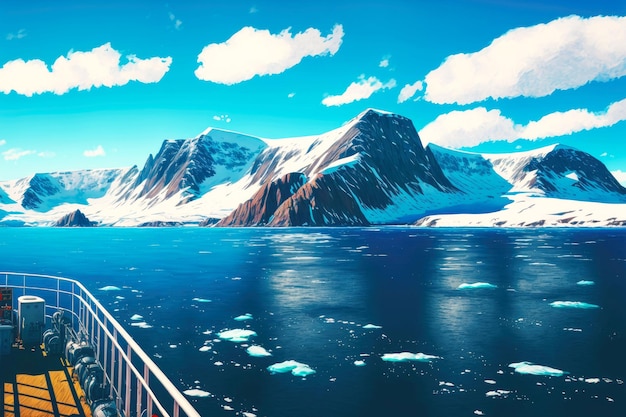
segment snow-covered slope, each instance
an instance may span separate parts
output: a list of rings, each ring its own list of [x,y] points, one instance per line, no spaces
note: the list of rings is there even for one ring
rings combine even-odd
[[[373,109],[368,109],[337,129],[319,135],[281,139],[268,139],[210,128],[194,138],[164,141],[157,153],[148,157],[143,167],[34,174],[29,177],[0,183],[0,225],[53,225],[64,216],[78,210],[97,225],[130,226],[165,224],[196,225],[208,219],[222,219],[221,225],[355,225],[411,223],[420,219],[420,224],[488,225],[546,223],[548,216],[556,224],[592,224],[602,212],[601,224],[621,224],[621,213],[626,213],[626,192],[599,161],[584,152],[561,146],[554,146],[524,153],[484,155],[448,150],[431,144],[424,149],[411,121],[403,116]],[[531,213],[536,219],[529,223],[524,213]],[[564,203],[569,209],[550,210]],[[523,219],[512,223],[513,213]]]
[[[479,154],[446,149],[429,143],[444,172],[454,185],[465,190],[473,190],[476,196],[500,196],[500,201],[504,203],[500,209],[479,213],[468,210],[445,214],[440,213],[426,216],[418,221],[417,225],[436,226],[507,226],[511,227],[534,226],[626,226],[626,189],[619,184],[602,163],[587,153],[562,145],[554,145],[530,151],[506,154]]]

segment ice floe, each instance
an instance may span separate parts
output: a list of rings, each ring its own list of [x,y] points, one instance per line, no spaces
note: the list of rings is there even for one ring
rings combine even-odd
[[[545,376],[562,376],[568,373],[565,371],[542,365],[534,364],[530,362],[524,361],[523,362],[511,363],[508,367],[514,368],[515,372],[522,374],[527,374]]]
[[[122,289],[119,287],[111,285],[108,285],[100,288],[98,289],[101,291],[119,291]]]
[[[143,320],[145,318],[141,315],[137,314],[133,314],[133,316],[131,316],[130,320],[137,321]]]
[[[382,326],[371,324],[367,324],[363,326],[363,329],[382,329]]]
[[[577,301],[555,301],[549,304],[555,308],[563,308],[586,309],[596,309],[600,306],[593,304]]]
[[[221,339],[226,340],[237,343],[245,342],[249,341],[250,337],[258,335],[255,331],[243,329],[231,329],[233,330],[228,330],[218,333],[218,337]]]
[[[457,289],[461,290],[470,289],[492,289],[497,288],[497,286],[493,284],[485,282],[476,282],[474,283],[463,283],[458,286]]]
[[[202,352],[206,352],[211,350],[211,347],[209,346],[203,346],[199,348],[199,351]]]
[[[581,280],[577,282],[577,285],[582,286],[590,286],[595,285],[595,283],[594,281],[586,280]]]
[[[246,314],[241,315],[234,318],[235,321],[244,321],[253,319],[253,317],[250,313],[246,313]]]
[[[314,374],[316,371],[312,369],[309,365],[292,360],[282,362],[271,365],[266,369],[272,374],[279,373],[284,373],[291,372],[294,376],[298,376],[305,377],[309,375]]]
[[[365,361],[361,360],[355,360],[353,363],[355,366],[360,367],[364,366],[366,365]]]
[[[192,301],[203,303],[207,303],[212,302],[212,300],[203,298],[194,297],[193,299],[192,297]]]
[[[403,352],[398,353],[386,353],[380,358],[384,361],[391,362],[405,362],[410,361],[429,362],[435,359],[440,359],[439,356],[425,354],[420,352],[419,353]]]
[[[142,322],[135,322],[131,323],[131,326],[136,327],[147,329],[152,328],[153,326],[148,324],[144,321],[140,321]]]
[[[250,356],[257,357],[263,357],[272,356],[272,354],[262,347],[257,345],[252,345],[246,349],[246,351]]]
[[[200,398],[212,396],[209,392],[198,389],[190,389],[183,391],[183,393],[188,396],[197,397],[202,397]]]

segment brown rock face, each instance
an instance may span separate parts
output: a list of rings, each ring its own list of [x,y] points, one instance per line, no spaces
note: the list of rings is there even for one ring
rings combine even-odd
[[[306,181],[305,175],[300,173],[290,173],[275,181],[268,183],[264,186],[249,200],[243,203],[228,216],[217,223],[217,226],[263,226],[269,223],[277,208],[293,195]]]
[[[54,226],[59,227],[91,227],[95,226],[95,223],[90,221],[80,210],[77,210],[64,216],[55,223]]]

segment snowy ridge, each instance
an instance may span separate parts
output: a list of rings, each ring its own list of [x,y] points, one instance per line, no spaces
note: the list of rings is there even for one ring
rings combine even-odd
[[[626,225],[626,191],[599,161],[584,152],[559,144],[531,151],[506,154],[479,154],[446,149],[432,144],[424,148],[410,119],[383,110],[367,109],[340,127],[318,135],[279,139],[268,139],[210,127],[194,138],[163,141],[159,152],[148,157],[143,167],[42,173],[15,180],[0,182],[0,225],[51,225],[67,214],[79,210],[99,226],[197,225],[210,219],[238,221],[237,210],[245,210],[248,218],[261,218],[273,226],[403,224],[472,226],[603,225]],[[270,198],[257,194],[268,191],[279,192]],[[281,206],[264,207],[270,201]]]

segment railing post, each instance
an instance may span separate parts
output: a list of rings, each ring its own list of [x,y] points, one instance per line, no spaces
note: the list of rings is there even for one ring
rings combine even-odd
[[[127,355],[128,361],[126,364],[126,382],[125,380],[126,393],[125,410],[126,416],[130,416],[130,412],[131,390],[131,368],[130,366],[132,362],[132,350],[130,344],[127,347]]]
[[[143,374],[144,380],[147,386],[150,386],[149,380],[150,374],[149,368],[147,364],[144,364],[144,372]],[[146,403],[147,416],[152,416],[152,397],[149,395],[147,395],[147,405]]]

